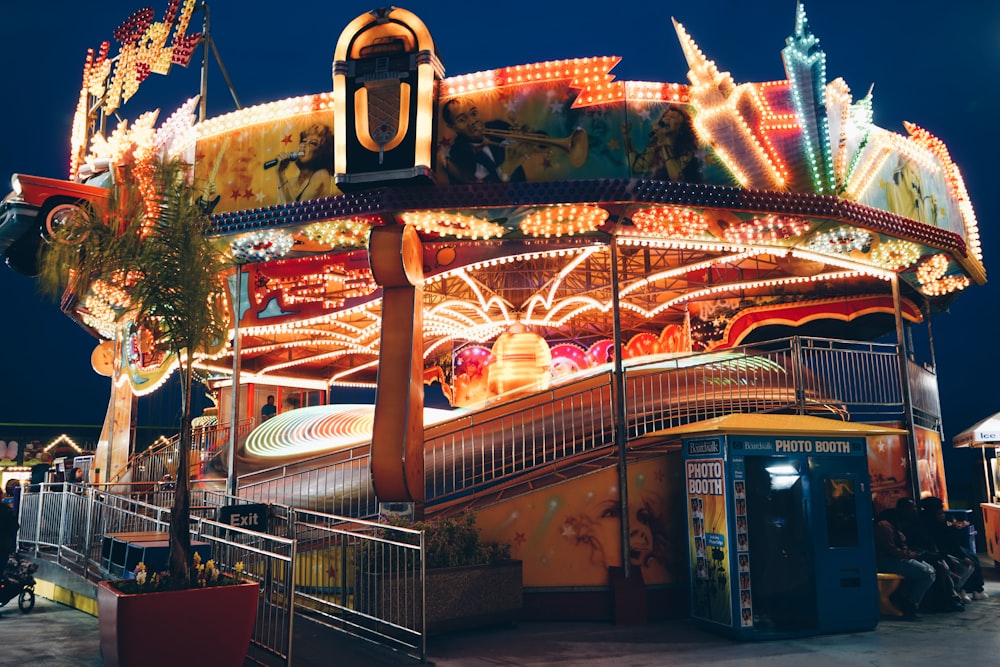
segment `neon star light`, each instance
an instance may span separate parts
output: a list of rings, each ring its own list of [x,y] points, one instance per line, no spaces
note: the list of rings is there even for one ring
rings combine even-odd
[[[137,92],[139,85],[152,73],[167,75],[172,64],[187,66],[195,48],[202,38],[200,33],[186,34],[191,17],[197,5],[196,0],[169,0],[162,21],[154,21],[154,11],[147,7],[134,13],[113,31],[113,36],[120,44],[119,52],[113,58],[108,58],[109,42],[103,41],[96,54],[92,48],[88,50],[85,61],[81,91],[73,122],[73,136],[71,147],[70,173],[75,174],[79,164],[80,154],[86,143],[91,110],[90,98],[96,100],[106,115],[112,114]]]
[[[713,145],[716,153],[740,184],[745,187],[768,189],[783,189],[787,181],[788,169],[775,147],[758,124],[751,124],[750,117],[771,119],[775,114],[764,107],[766,96],[756,93],[754,84],[736,84],[729,72],[720,72],[715,63],[705,56],[678,21],[673,23],[689,66],[688,77],[692,84],[690,91],[691,101],[699,112],[694,119],[694,126],[700,140]]]
[[[797,5],[794,35],[787,40],[787,46],[782,52],[789,81],[792,100],[797,117],[804,120],[801,130],[801,146],[805,155],[813,191],[822,194],[834,192],[834,178],[827,116],[816,111],[826,108],[826,69],[825,54],[819,47],[818,39],[809,31],[804,6],[800,1]]]

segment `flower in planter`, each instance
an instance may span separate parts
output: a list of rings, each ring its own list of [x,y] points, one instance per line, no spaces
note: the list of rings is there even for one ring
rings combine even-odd
[[[237,562],[233,567],[233,574],[223,573],[212,558],[203,564],[197,551],[193,556],[193,564],[189,571],[189,580],[185,582],[172,579],[168,572],[149,572],[144,563],[139,562],[134,571],[135,579],[110,582],[114,587],[123,593],[132,594],[232,585],[244,582],[240,576],[245,568],[243,562]]]

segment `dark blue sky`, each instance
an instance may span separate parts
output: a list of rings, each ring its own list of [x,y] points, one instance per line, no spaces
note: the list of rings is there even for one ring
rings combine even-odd
[[[1000,82],[1000,3],[916,1],[903,4],[855,0],[805,2],[810,27],[826,53],[828,78],[843,77],[857,100],[873,83],[875,123],[903,133],[902,121],[913,121],[943,139],[963,173],[978,217],[988,276],[1000,246],[994,227],[1000,209],[995,191],[996,120]],[[422,18],[432,33],[448,76],[512,65],[575,57],[617,55],[624,59],[614,72],[619,79],[686,83],[686,65],[670,21],[671,15],[683,24],[705,53],[739,82],[784,79],[780,52],[794,24],[795,0],[703,0],[697,3],[507,1],[470,3],[417,0],[399,4]],[[18,172],[63,178],[67,175],[70,124],[77,100],[86,49],[111,38],[113,29],[141,4],[121,2],[71,4],[42,0],[6,6],[0,52],[6,65],[0,148],[0,176]],[[34,292],[34,282],[0,266],[0,369],[0,423],[101,423],[106,409],[109,381],[92,372],[89,358],[96,341]],[[332,56],[336,40],[349,21],[378,4],[366,2],[266,3],[243,0],[216,0],[211,3],[212,34],[242,104],[247,105],[331,89]],[[949,310],[932,321],[947,438],[1000,408],[1000,396],[994,387],[1000,372],[1000,346],[995,344],[997,289],[992,283],[968,288]],[[120,113],[130,120],[149,108],[161,107],[161,120],[198,89],[199,63],[186,70],[174,68],[168,77],[152,75]],[[232,110],[234,105],[213,61],[208,102],[210,116]],[[169,423],[176,416],[176,406],[154,396],[145,400]],[[160,18],[167,0],[152,0],[149,4]]]

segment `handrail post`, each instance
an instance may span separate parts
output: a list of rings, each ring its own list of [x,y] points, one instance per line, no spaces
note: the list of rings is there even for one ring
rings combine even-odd
[[[92,487],[85,487],[86,507],[86,517],[83,538],[82,553],[83,551],[84,578],[89,580],[90,560],[90,550],[92,533],[94,498],[95,494]]]
[[[797,335],[792,337],[791,341],[792,363],[792,368],[795,402],[795,409],[797,414],[801,415],[805,414],[806,390],[804,383],[805,374],[804,371],[804,362],[801,338]]]

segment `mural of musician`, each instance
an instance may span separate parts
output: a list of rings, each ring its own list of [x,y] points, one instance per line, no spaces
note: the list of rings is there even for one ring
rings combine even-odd
[[[702,182],[702,161],[699,155],[699,147],[690,114],[684,107],[676,105],[667,105],[653,124],[648,136],[648,143],[641,152],[636,150],[632,138],[632,125],[627,119],[622,128],[625,148],[633,175],[658,180],[690,182]]]
[[[438,170],[441,183],[466,184],[533,181],[551,178],[554,173],[579,169],[587,161],[588,141],[586,130],[576,126],[565,138],[527,129],[551,125],[553,118],[547,108],[542,107],[537,96],[508,101],[510,106],[502,106],[495,100],[466,97],[452,98],[443,103],[440,111],[443,133],[438,150]],[[508,112],[512,120],[501,120],[495,117],[502,108],[518,110]],[[568,121],[557,116],[560,126]]]
[[[326,124],[315,123],[300,132],[298,152],[282,152],[277,155],[278,199],[280,203],[317,199],[334,194],[334,183],[332,174],[334,141],[331,128]],[[289,166],[294,163],[296,169],[289,173]]]
[[[198,138],[196,149],[195,178],[203,187],[201,203],[205,212],[216,214],[339,194],[332,176],[333,167],[332,112],[325,109],[295,116],[282,122],[259,123]]]
[[[455,134],[454,142],[442,154],[442,164],[450,182],[457,183],[522,182],[526,180],[523,164],[532,155],[531,147],[522,142],[505,143],[487,139],[486,129],[508,131],[513,127],[510,123],[498,120],[484,121],[475,102],[462,98],[448,100],[442,107],[441,114],[444,122]]]

